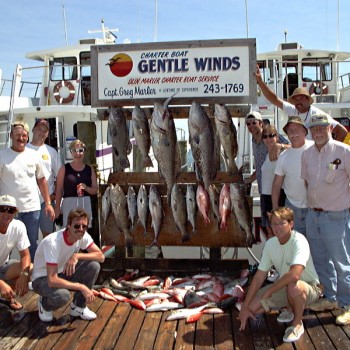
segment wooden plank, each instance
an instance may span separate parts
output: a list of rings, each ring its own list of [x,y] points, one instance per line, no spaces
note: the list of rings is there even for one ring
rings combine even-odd
[[[183,319],[178,321],[177,329],[175,339],[175,343],[174,350],[193,350],[194,348],[195,341],[196,325],[195,323],[186,324],[185,320]],[[172,321],[170,322],[175,322],[176,324],[176,321]]]
[[[89,322],[83,333],[81,335],[75,347],[76,350],[81,350],[92,349],[97,341],[106,323],[112,314],[115,310],[117,306],[116,302],[109,301],[105,301],[105,302],[101,299],[99,299],[100,303],[100,307],[98,309],[97,315],[97,319],[92,322]]]
[[[203,314],[196,324],[195,345],[196,350],[197,349],[206,350],[212,349],[215,347],[214,338],[214,319],[213,315],[205,314]]]
[[[234,336],[234,349],[239,350],[254,350],[254,347],[253,340],[250,334],[249,327],[249,326],[243,331],[239,330],[240,326],[240,322],[238,318],[238,314],[239,314],[238,310],[231,308],[231,316],[232,328]]]
[[[124,326],[128,319],[129,315],[131,311],[131,307],[125,303],[120,303],[113,311],[112,315],[109,319],[104,327],[100,336],[95,345],[94,349],[113,349],[120,335],[123,331]]]
[[[141,328],[135,344],[135,349],[145,350],[152,349],[156,339],[158,331],[162,316],[162,312],[146,312],[144,321]]]
[[[145,315],[144,311],[132,308],[127,321],[124,325],[123,331],[120,335],[114,348],[117,349],[121,349],[126,350],[135,348],[134,346],[138,336],[139,331],[144,320]],[[129,305],[130,309],[132,307]]]
[[[234,344],[232,325],[230,312],[226,311],[224,314],[218,315],[214,315],[214,342],[216,350],[229,350],[233,349],[233,342]]]
[[[321,313],[316,313],[316,315],[318,319],[324,328],[328,335],[335,348],[340,349],[350,349],[350,340],[346,334],[344,332],[342,328],[335,324],[335,319],[333,314],[329,312],[323,312]]]
[[[153,349],[156,350],[173,349],[174,345],[177,335],[177,331],[176,327],[177,323],[175,322],[166,321],[166,316],[167,318],[168,313],[163,313],[158,333],[156,341]]]
[[[320,323],[318,319],[314,313],[308,313],[303,316],[303,320],[304,326],[308,334],[315,349],[326,349],[328,350],[335,349],[323,327],[320,326]]]
[[[273,346],[268,330],[265,318],[263,314],[256,316],[256,320],[250,319],[249,322],[249,326],[254,345],[255,350],[271,349]]]

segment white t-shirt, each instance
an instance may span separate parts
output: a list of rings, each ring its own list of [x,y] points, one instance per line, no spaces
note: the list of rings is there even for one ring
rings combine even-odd
[[[90,245],[94,243],[90,235],[86,231],[82,239],[71,245],[67,240],[67,233],[66,229],[62,229],[62,230],[52,233],[43,239],[40,243],[36,251],[34,259],[34,264],[32,276],[33,281],[37,278],[47,276],[47,270],[46,265],[56,265],[58,269],[58,273],[62,273],[66,263],[72,255],[80,250],[86,250]]]
[[[52,147],[46,144],[39,146],[35,146],[29,142],[26,147],[33,149],[40,155],[43,166],[43,170],[45,175],[45,177],[48,183],[49,194],[55,193],[55,181],[59,170],[61,165],[61,161],[59,156],[56,150]]]
[[[305,126],[309,129],[309,122],[312,115],[319,114],[323,114],[327,115],[330,121],[333,128],[339,124],[340,123],[335,120],[331,117],[331,116],[320,109],[312,105],[310,105],[310,107],[308,111],[304,113],[299,113],[295,107],[295,106],[290,103],[286,101],[283,101],[283,111],[285,111],[288,115],[289,116],[299,115],[302,119],[304,122]],[[308,140],[312,140],[311,132],[309,132],[306,137]]]
[[[265,245],[260,263],[258,268],[262,271],[269,271],[273,265],[281,277],[282,276],[289,271],[292,265],[300,265],[305,266],[301,276],[301,280],[313,285],[319,284],[319,279],[313,263],[308,242],[305,236],[298,232],[292,230],[292,235],[286,244],[281,245],[277,237],[273,237],[268,240]]]
[[[271,195],[272,185],[274,178],[274,174],[276,165],[276,161],[271,161],[269,158],[269,154],[267,154],[264,162],[261,168],[262,176],[262,183],[261,194],[270,195]]]
[[[301,157],[304,150],[309,147],[315,142],[307,140],[306,141],[303,147],[297,148],[289,148],[280,154],[279,158],[278,158],[275,170],[276,175],[284,176],[283,187],[287,198],[295,207],[300,208],[307,208],[306,190],[305,183],[304,179],[301,178]]]
[[[42,178],[45,176],[40,158],[37,152],[31,149],[26,147],[23,152],[16,152],[10,148],[0,151],[0,194],[3,195],[7,194],[16,198],[17,206],[20,212],[29,212],[39,210],[41,208],[36,179]]]
[[[23,222],[19,221],[20,220],[13,219],[10,223],[5,234],[0,233],[0,266],[2,266],[9,260],[9,256],[12,251],[15,246],[19,252],[22,251],[30,246],[30,243],[27,234],[26,228]]]

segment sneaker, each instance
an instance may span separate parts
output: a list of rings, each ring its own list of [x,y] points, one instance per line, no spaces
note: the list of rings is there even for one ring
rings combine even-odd
[[[301,325],[295,326],[291,326],[286,329],[283,339],[284,342],[289,343],[294,342],[300,339],[300,338],[304,332],[303,322]]]
[[[277,321],[283,323],[287,322],[291,322],[294,318],[294,316],[293,312],[289,311],[286,309],[284,309],[277,318]]]
[[[28,289],[31,291],[33,291],[33,287],[32,282],[31,280],[29,283],[28,281]]]
[[[346,325],[350,324],[350,305],[349,305],[345,307],[344,306],[343,313],[337,316],[336,319],[336,323],[339,325]]]
[[[277,280],[279,277],[279,276],[278,272],[274,269],[272,268],[268,273],[267,279],[269,282],[273,282]]]
[[[70,308],[70,315],[74,317],[79,317],[84,320],[88,320],[88,321],[96,319],[97,315],[87,307],[83,308],[78,307],[73,303],[71,303]]]
[[[338,302],[336,301],[331,301],[325,298],[321,298],[323,299],[320,299],[314,303],[311,304],[307,306],[307,308],[313,311],[317,311],[334,310],[339,308],[338,306]]]
[[[38,312],[40,320],[44,322],[51,322],[53,319],[53,315],[52,311],[47,311],[43,308],[42,303],[42,298],[41,295],[38,299]]]

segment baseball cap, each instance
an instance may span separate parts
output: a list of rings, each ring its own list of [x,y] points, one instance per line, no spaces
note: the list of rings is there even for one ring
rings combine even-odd
[[[289,116],[288,120],[286,124],[283,128],[283,131],[287,134],[288,125],[292,123],[297,124],[299,124],[303,126],[306,132],[306,134],[308,134],[308,130],[305,125],[304,122],[299,115],[295,115],[297,116]]]
[[[33,129],[38,126],[41,125],[46,126],[49,131],[49,124],[47,120],[43,119],[38,119],[35,123]]]
[[[12,132],[13,128],[17,127],[21,127],[29,133],[29,127],[27,123],[23,121],[15,121],[12,125],[11,130]]]
[[[325,114],[314,114],[316,115],[312,115],[312,117],[311,117],[308,125],[310,129],[311,128],[317,126],[326,126],[330,125],[330,122],[328,116]]]
[[[0,196],[0,206],[7,206],[16,208],[17,207],[15,198],[9,195],[2,195],[4,196]]]
[[[262,117],[260,113],[256,111],[251,111],[253,112],[249,112],[246,116],[246,120],[249,119],[255,119],[261,121],[262,121]]]

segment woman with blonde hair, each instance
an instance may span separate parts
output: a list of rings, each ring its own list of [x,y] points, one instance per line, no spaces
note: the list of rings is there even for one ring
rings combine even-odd
[[[89,227],[91,227],[92,216],[91,201],[90,195],[96,195],[98,190],[96,174],[93,168],[84,162],[84,154],[86,150],[86,145],[80,140],[77,139],[72,141],[69,147],[73,159],[72,162],[62,165],[58,173],[56,181],[56,201],[55,214],[56,220],[63,213],[63,226],[66,226],[68,214],[71,209],[82,208],[86,210],[90,217],[90,223]]]

